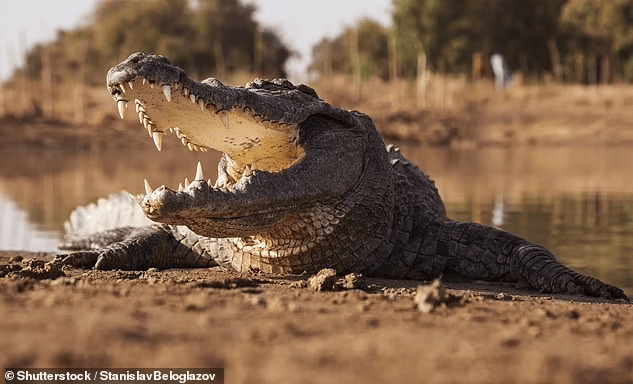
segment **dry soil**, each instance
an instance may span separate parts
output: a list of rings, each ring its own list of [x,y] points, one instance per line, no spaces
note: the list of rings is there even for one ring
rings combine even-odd
[[[0,365],[6,367],[156,368],[177,367],[224,367],[228,383],[633,383],[633,305],[579,297],[544,295],[507,284],[449,283],[444,295],[435,288],[417,288],[422,282],[375,279],[353,276],[309,281],[310,276],[291,276],[238,274],[215,269],[174,269],[162,271],[99,271],[55,266],[50,254],[29,254],[22,252],[1,252],[0,265]],[[429,301],[428,290],[436,298]]]

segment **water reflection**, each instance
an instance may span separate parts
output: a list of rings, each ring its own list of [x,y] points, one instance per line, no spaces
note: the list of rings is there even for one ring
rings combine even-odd
[[[58,233],[51,231],[40,230],[36,225],[32,224],[29,220],[27,212],[18,208],[15,202],[7,198],[4,194],[0,193],[0,249],[5,250],[22,250],[34,252],[56,252],[59,241]]]
[[[456,150],[406,146],[402,151],[436,180],[451,218],[495,225],[546,246],[573,268],[626,288],[628,294],[633,296],[633,186],[630,181],[633,150],[624,147],[549,147],[492,148],[473,150]],[[36,249],[43,243],[47,248],[54,240],[38,241],[40,233],[62,233],[63,223],[75,206],[88,203],[123,189],[136,193],[142,191],[144,177],[155,187],[164,184],[174,188],[186,177],[193,179],[196,163],[202,161],[206,177],[215,180],[218,154],[189,153],[178,146],[167,144],[161,154],[154,150],[106,149],[91,152],[45,151],[0,151],[0,226],[0,249]],[[5,233],[23,233],[22,240],[16,243],[17,236]]]

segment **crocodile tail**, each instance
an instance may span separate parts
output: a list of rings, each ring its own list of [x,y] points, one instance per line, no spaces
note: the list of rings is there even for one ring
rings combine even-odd
[[[123,227],[141,227],[153,224],[153,222],[146,217],[138,205],[130,196],[128,192],[122,191],[100,199],[95,203],[84,206],[77,207],[70,215],[69,220],[65,222],[64,226],[66,236],[86,236]]]
[[[542,292],[557,293],[582,294],[609,299],[628,299],[622,290],[593,278],[579,274],[559,262],[551,252],[541,246],[499,229],[475,223],[464,223],[436,217],[428,226],[425,232],[437,241],[435,247],[435,257],[445,261],[444,272],[478,280],[518,282],[524,283]]]

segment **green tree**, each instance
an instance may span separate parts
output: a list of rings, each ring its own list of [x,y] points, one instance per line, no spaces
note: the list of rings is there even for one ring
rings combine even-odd
[[[395,34],[397,39],[398,51],[401,57],[405,75],[414,75],[417,67],[417,57],[418,51],[422,50],[426,55],[431,68],[437,68],[440,62],[444,63],[446,70],[450,72],[469,72],[473,52],[481,51],[485,42],[486,0],[395,0],[394,24]]]
[[[393,20],[398,43],[398,51],[402,61],[405,75],[413,75],[416,71],[418,51],[422,50],[426,55],[431,68],[437,68],[438,63],[444,63],[447,71],[455,73],[470,73],[472,54],[479,52],[487,56],[497,51],[503,54],[512,68],[521,68],[535,72],[551,69],[551,60],[548,41],[557,42],[559,38],[558,19],[563,0],[394,0],[395,10]]]
[[[113,64],[123,59],[133,52],[142,51],[157,53],[170,57],[177,63],[191,64],[187,52],[191,40],[195,35],[195,31],[190,24],[190,12],[187,0],[160,0],[144,1],[110,0],[100,2],[94,14],[94,47],[96,55],[95,59],[99,65],[107,63]]]
[[[193,49],[195,59],[198,66],[196,69],[201,73],[207,73],[211,71],[228,72],[241,71],[255,72],[270,77],[285,76],[284,65],[292,53],[274,32],[262,29],[254,19],[253,15],[256,9],[252,4],[243,4],[237,0],[199,0],[192,18],[192,23],[195,29],[195,39],[189,42]]]
[[[236,71],[253,72],[269,77],[284,76],[284,65],[292,53],[274,32],[260,27],[253,17],[255,7],[237,0],[199,0],[195,2],[188,0],[104,0],[99,2],[88,25],[74,30],[60,32],[56,40],[47,46],[35,46],[27,56],[27,69],[34,77],[38,77],[42,67],[41,54],[45,49],[52,48],[56,76],[70,78],[77,75],[72,70],[85,62],[86,78],[90,84],[102,84],[106,72],[111,66],[124,59],[130,54],[138,51],[161,54],[170,58],[172,62],[198,77],[225,75]]]
[[[633,0],[569,0],[564,6],[561,16],[561,23],[570,36],[570,42],[576,51],[588,55],[593,55],[613,57],[616,61],[625,63],[623,67],[625,78],[633,82]]]
[[[356,26],[348,28],[336,38],[332,39],[324,38],[312,48],[312,62],[307,70],[324,75],[331,63],[333,71],[339,73],[352,74],[354,70],[354,60],[353,56],[356,48],[358,53],[360,64],[361,78],[365,79],[376,76],[384,79],[388,79],[388,29],[384,27],[375,21],[368,19],[363,19]]]

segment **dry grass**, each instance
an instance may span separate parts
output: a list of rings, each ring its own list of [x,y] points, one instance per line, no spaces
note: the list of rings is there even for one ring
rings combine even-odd
[[[361,110],[372,117],[383,134],[390,140],[404,140],[456,146],[521,144],[604,143],[633,142],[633,85],[608,85],[592,86],[551,84],[539,85],[516,85],[503,92],[496,91],[491,81],[469,82],[465,78],[430,76],[423,92],[415,83],[402,80],[395,84],[372,78],[356,88],[350,77],[338,76],[328,80],[310,84],[326,102],[350,109]],[[96,126],[111,125],[112,121],[118,119],[116,109],[104,87],[83,88],[71,83],[57,85],[53,97],[52,115],[43,103],[42,85],[37,82],[18,81],[4,85],[0,99],[0,115],[52,117],[54,121],[70,124]],[[231,76],[227,84],[243,84],[253,78],[249,74],[242,73]]]

